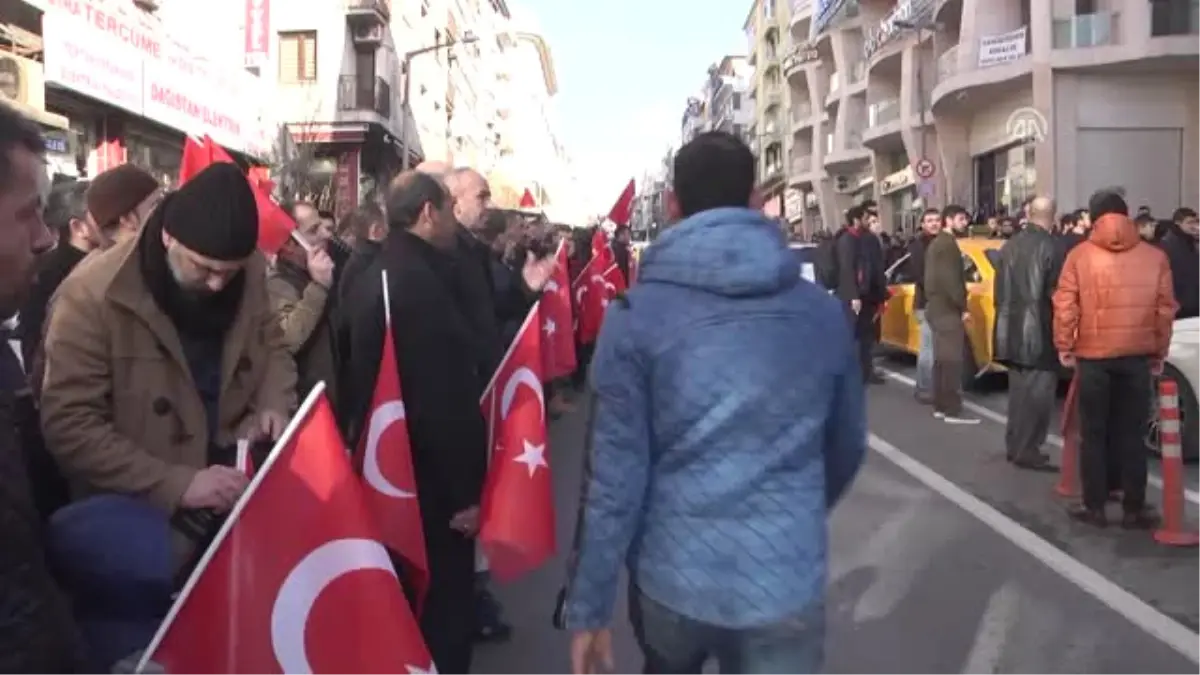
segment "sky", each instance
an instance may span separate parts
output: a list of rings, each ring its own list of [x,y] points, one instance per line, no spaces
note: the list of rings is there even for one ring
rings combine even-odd
[[[704,84],[708,67],[726,55],[745,53],[747,43],[742,29],[752,0],[608,0],[603,2],[576,0],[510,0],[510,5],[532,14],[551,51],[559,86],[555,107],[562,139],[573,159],[589,213],[606,213],[628,181],[659,163],[669,145],[678,145],[681,121],[688,97],[697,94]]]

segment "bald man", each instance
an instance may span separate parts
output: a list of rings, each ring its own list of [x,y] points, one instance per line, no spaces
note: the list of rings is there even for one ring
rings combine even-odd
[[[1059,360],[1053,341],[1052,310],[1051,297],[1056,286],[1061,265],[1061,251],[1051,233],[1056,217],[1054,201],[1047,197],[1037,197],[1028,204],[1026,225],[1001,248],[994,283],[995,292],[994,359],[1008,367],[1009,388],[1008,417],[1006,429],[1006,455],[1009,462],[1019,468],[1037,471],[1052,471],[1048,456],[1042,449],[1049,432],[1059,372]]]

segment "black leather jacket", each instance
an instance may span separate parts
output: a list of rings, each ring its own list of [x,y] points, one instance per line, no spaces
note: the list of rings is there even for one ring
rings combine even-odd
[[[994,360],[1008,366],[1052,370],[1058,368],[1058,358],[1053,344],[1051,296],[1056,286],[1062,263],[1061,251],[1050,234],[1040,227],[1032,226],[1022,230],[1003,246],[994,282],[995,311]]]

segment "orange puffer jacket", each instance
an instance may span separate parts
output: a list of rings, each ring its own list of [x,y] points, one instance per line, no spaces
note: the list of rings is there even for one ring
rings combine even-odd
[[[1146,356],[1161,360],[1167,355],[1176,308],[1168,259],[1160,249],[1141,240],[1132,221],[1126,216],[1111,214],[1098,218],[1087,241],[1073,248],[1066,258],[1053,299],[1054,312],[1053,327],[1055,347],[1061,353],[1072,353],[1078,358],[1095,359],[1129,356]]]

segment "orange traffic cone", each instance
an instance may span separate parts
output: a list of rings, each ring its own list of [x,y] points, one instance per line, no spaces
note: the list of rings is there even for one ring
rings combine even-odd
[[[1077,390],[1078,378],[1077,373],[1072,379],[1063,407],[1062,418],[1062,427],[1063,445],[1061,458],[1059,479],[1053,490],[1061,497],[1074,498],[1080,495],[1079,474],[1079,449],[1080,437],[1077,413]]]
[[[1200,534],[1186,527],[1185,518],[1181,426],[1177,383],[1165,378],[1159,381],[1159,408],[1158,427],[1161,451],[1162,491],[1162,507],[1163,519],[1161,527],[1154,532],[1154,539],[1161,544],[1173,546],[1200,546]]]

